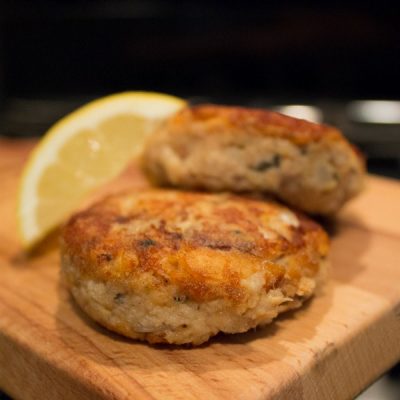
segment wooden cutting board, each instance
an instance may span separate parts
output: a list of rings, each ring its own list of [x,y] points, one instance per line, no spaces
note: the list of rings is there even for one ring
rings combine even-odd
[[[59,262],[56,245],[51,243],[31,257],[22,255],[16,236],[14,216],[16,188],[22,165],[34,142],[2,140],[0,147],[0,387],[16,399],[195,399],[350,399],[400,359],[400,182],[370,176],[367,190],[343,210],[336,220],[328,226],[332,239],[332,264],[331,279],[322,292],[301,309],[282,316],[269,326],[244,334],[219,336],[200,348],[183,348],[168,346],[152,346],[126,339],[102,329],[83,315],[70,298],[59,280]],[[132,167],[116,186],[132,185],[141,186],[145,182]]]

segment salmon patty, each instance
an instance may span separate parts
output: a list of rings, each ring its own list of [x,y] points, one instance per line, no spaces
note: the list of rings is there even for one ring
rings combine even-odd
[[[84,311],[100,324],[125,336],[154,343],[201,344],[219,332],[231,333],[244,332],[257,326],[267,324],[281,312],[298,307],[313,293],[325,270],[329,244],[327,235],[317,223],[274,202],[225,194],[207,194],[155,189],[142,192],[123,193],[111,196],[72,217],[63,229],[61,251],[63,277],[74,298]]]
[[[149,138],[143,154],[142,163],[144,170],[153,181],[159,184],[187,188],[200,188],[213,191],[227,191],[240,192],[253,191],[273,194],[285,202],[305,212],[316,214],[332,214],[338,211],[345,202],[362,190],[365,171],[364,162],[357,151],[343,136],[337,129],[329,126],[316,124],[265,110],[209,105],[200,105],[187,108],[175,115],[153,135]]]

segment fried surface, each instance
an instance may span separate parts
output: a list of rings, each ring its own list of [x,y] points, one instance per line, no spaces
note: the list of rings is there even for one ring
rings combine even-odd
[[[312,123],[305,120],[295,118],[271,111],[259,109],[253,109],[241,107],[233,107],[208,104],[200,105],[185,109],[170,120],[170,129],[185,129],[188,122],[195,124],[207,124],[204,134],[207,135],[219,134],[221,130],[238,130],[244,132],[248,135],[259,135],[286,139],[300,145],[322,140],[333,141],[342,141],[343,137],[337,129],[327,125]]]
[[[336,212],[346,201],[358,193],[363,185],[364,163],[357,150],[351,146],[338,130],[330,126],[316,124],[265,110],[250,109],[209,105],[203,105],[184,109],[172,118],[157,132],[149,139],[143,155],[143,168],[154,181],[161,184],[168,184],[188,188],[202,188],[215,191],[257,191],[271,193],[292,205],[307,212],[322,214],[330,214]]]
[[[115,195],[72,217],[64,228],[62,244],[62,262],[64,275],[75,297],[84,309],[102,324],[125,335],[157,342],[164,341],[175,343],[200,343],[219,331],[239,332],[269,321],[284,309],[301,304],[301,299],[311,296],[329,245],[327,235],[316,223],[277,204],[225,194],[207,194],[161,190],[150,190],[144,192]],[[178,328],[171,328],[176,322],[165,322],[166,314],[174,313],[175,308],[181,309],[177,314]],[[143,322],[158,307],[162,307],[156,323],[153,318],[143,329]],[[210,323],[215,313],[223,313],[225,318],[232,316],[230,321]],[[115,313],[120,313],[122,297],[131,307],[115,321]],[[135,307],[139,308],[147,305],[140,318],[126,315]],[[276,305],[262,306],[261,298],[272,294]],[[193,317],[196,313],[198,321],[204,318],[204,324],[194,327]],[[99,304],[107,298],[106,304],[100,312]],[[101,289],[93,289],[96,285],[103,285]],[[182,334],[175,334],[181,328]]]

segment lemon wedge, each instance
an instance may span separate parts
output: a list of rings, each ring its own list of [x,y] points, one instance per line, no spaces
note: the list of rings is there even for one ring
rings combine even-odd
[[[66,116],[49,129],[32,153],[23,171],[20,187],[17,208],[17,219],[21,240],[25,248],[29,249],[68,216],[91,190],[120,173],[132,157],[139,152],[147,135],[153,131],[161,122],[185,106],[185,101],[169,95],[147,92],[127,92],[108,96],[91,102]]]

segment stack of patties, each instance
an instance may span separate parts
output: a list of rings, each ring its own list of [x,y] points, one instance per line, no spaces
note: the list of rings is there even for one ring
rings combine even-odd
[[[183,109],[150,137],[142,157],[143,168],[154,183],[193,190],[198,189],[221,193],[210,193],[157,189],[113,195],[71,218],[64,228],[62,242],[62,265],[63,275],[76,301],[92,318],[108,328],[129,337],[156,343],[201,344],[219,332],[238,333],[268,323],[281,312],[298,307],[313,293],[325,274],[329,244],[327,235],[319,225],[304,215],[266,198],[264,194],[271,194],[300,210],[315,214],[334,214],[349,199],[358,193],[363,186],[364,164],[358,153],[336,129],[266,111],[207,105]],[[240,196],[225,192],[241,192]]]

